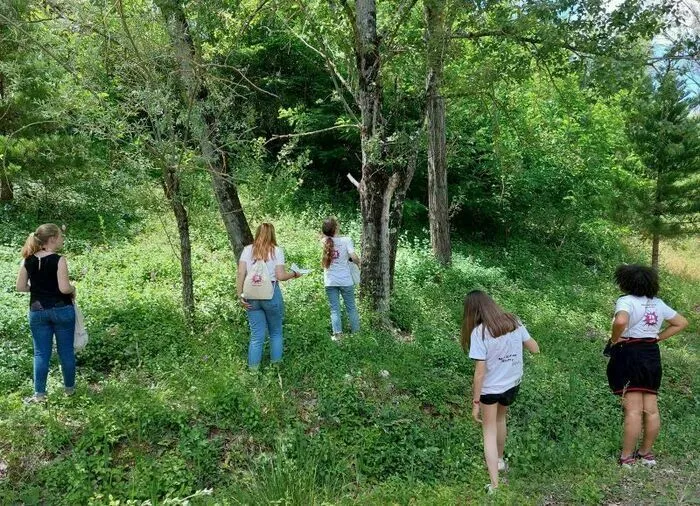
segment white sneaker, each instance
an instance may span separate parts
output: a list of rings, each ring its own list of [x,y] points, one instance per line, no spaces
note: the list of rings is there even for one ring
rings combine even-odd
[[[22,402],[26,405],[34,404],[38,404],[46,402],[47,398],[46,394],[40,394],[36,393],[30,397],[24,398]]]
[[[340,334],[334,334],[331,336],[331,340],[335,342],[337,342],[341,340],[343,335],[341,334],[343,333],[338,333]]]
[[[650,467],[656,466],[657,462],[654,456],[651,452],[648,453],[643,455],[638,452],[636,452],[634,456],[637,459],[644,465]]]
[[[508,470],[508,465],[503,458],[499,458],[498,461],[498,471],[501,472],[507,472]]]
[[[498,489],[498,487],[492,487],[494,486],[490,483],[485,486],[488,495],[494,494]]]

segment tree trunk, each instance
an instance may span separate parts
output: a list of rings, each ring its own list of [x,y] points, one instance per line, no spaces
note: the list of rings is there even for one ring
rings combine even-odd
[[[426,24],[427,64],[426,93],[426,115],[428,146],[428,169],[429,219],[431,243],[433,253],[438,261],[447,266],[451,261],[451,249],[448,202],[446,145],[445,122],[445,102],[439,91],[442,83],[446,42],[445,31],[445,0],[426,0],[424,10]]]
[[[0,167],[0,201],[7,202],[12,201],[14,197],[14,193],[12,183],[9,178],[4,168]]]
[[[183,309],[188,323],[192,323],[195,312],[190,236],[188,213],[183,201],[180,189],[180,179],[176,168],[171,166],[165,166],[163,169],[163,185],[165,196],[170,204],[176,219],[180,244],[180,257],[182,284],[182,299]]]
[[[375,0],[357,0],[355,4],[354,23],[354,49],[358,74],[358,90],[357,99],[361,114],[362,178],[360,184],[360,198],[362,218],[362,295],[379,315],[380,323],[387,325],[389,321],[390,294],[393,276],[393,269],[405,195],[412,176],[412,167],[391,167],[388,163],[388,150],[384,119],[382,113],[381,61],[379,48],[380,40],[377,31],[376,8]]]
[[[394,196],[394,200],[392,204],[390,219],[390,243],[391,247],[390,264],[390,278],[391,282],[390,286],[393,291],[394,283],[395,264],[398,244],[398,240],[402,225],[403,207],[406,195],[414,174],[417,162],[418,153],[418,149],[414,149],[409,158],[408,164],[402,178],[402,182],[401,186],[397,186]]]
[[[156,4],[161,11],[166,21],[178,64],[184,104],[190,108],[190,130],[198,142],[204,159],[212,179],[212,183],[222,217],[234,255],[239,258],[244,246],[251,243],[253,238],[237,192],[237,188],[223,152],[217,149],[215,119],[211,113],[206,112],[206,103],[209,93],[199,69],[195,45],[189,31],[189,25],[181,4],[176,0],[156,0]]]
[[[378,312],[384,323],[388,323],[390,288],[390,261],[391,257],[390,236],[390,212],[393,190],[390,186],[390,174],[385,166],[386,154],[386,141],[382,111],[382,91],[380,81],[380,65],[379,42],[376,24],[376,6],[374,0],[357,0],[355,19],[355,54],[358,73],[358,101],[361,113],[362,178],[360,184],[360,199],[362,219],[362,262],[361,291],[363,298],[368,299],[373,309]]]
[[[652,240],[652,255],[651,260],[652,268],[658,271],[659,263],[659,250],[660,238],[658,232],[654,232]]]
[[[659,253],[660,233],[662,224],[661,220],[662,208],[661,210],[662,202],[662,194],[661,171],[657,170],[654,210],[652,241],[652,256],[651,260],[652,268],[658,270],[659,262]]]

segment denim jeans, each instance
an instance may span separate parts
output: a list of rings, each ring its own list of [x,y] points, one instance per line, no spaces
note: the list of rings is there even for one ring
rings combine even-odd
[[[50,361],[52,354],[54,334],[56,339],[56,346],[60,362],[65,388],[73,388],[75,384],[75,357],[74,350],[75,310],[73,304],[60,307],[29,312],[29,322],[34,344],[34,389],[36,394],[45,394]]]
[[[351,325],[351,332],[358,332],[360,328],[359,314],[355,302],[355,288],[353,284],[349,286],[328,286],[325,288],[329,300],[331,312],[331,320],[332,330],[334,334],[342,333],[342,323],[340,301],[340,296],[342,295]]]
[[[283,353],[283,342],[282,327],[284,315],[284,303],[279,283],[274,283],[273,297],[269,300],[247,300],[251,307],[247,312],[250,329],[250,338],[248,354],[248,365],[252,368],[257,368],[262,360],[262,355],[266,334],[270,335],[270,357],[272,363],[281,361]]]

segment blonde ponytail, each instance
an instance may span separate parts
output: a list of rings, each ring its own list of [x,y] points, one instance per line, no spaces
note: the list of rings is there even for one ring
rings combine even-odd
[[[21,251],[21,255],[26,259],[32,256],[44,248],[49,239],[60,236],[61,232],[60,228],[56,225],[51,223],[40,225],[35,232],[33,232],[29,235]]]

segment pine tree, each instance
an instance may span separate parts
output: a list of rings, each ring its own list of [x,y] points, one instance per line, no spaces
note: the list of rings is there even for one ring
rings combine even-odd
[[[639,213],[642,232],[652,239],[652,267],[658,268],[660,239],[695,233],[700,229],[700,121],[694,108],[698,103],[687,90],[684,82],[674,70],[669,68],[657,77],[656,87],[652,87],[651,81],[645,98],[639,105],[630,125],[630,134],[652,182],[653,193],[640,201]]]

